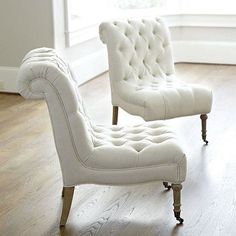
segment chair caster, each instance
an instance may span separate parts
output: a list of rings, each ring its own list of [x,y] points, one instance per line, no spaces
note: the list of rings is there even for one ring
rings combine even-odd
[[[201,133],[202,131],[202,140],[206,143],[204,144],[208,145],[208,141],[206,139],[207,136],[206,123],[208,116],[205,114],[203,114],[199,117],[201,118],[202,128]]]
[[[168,184],[168,182],[163,182],[164,187],[169,191],[171,189],[171,185]]]
[[[184,220],[184,219],[180,217],[176,217],[176,220],[179,221],[179,224],[183,224]]]

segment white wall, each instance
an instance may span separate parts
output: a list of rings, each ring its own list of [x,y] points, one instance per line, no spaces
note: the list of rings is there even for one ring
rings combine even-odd
[[[66,46],[66,36],[68,36],[68,32],[66,32],[65,21],[64,0],[26,0],[22,1],[14,0],[8,0],[1,3],[0,14],[0,26],[1,30],[0,45],[0,91],[16,91],[15,84],[16,76],[19,65],[22,58],[30,49],[43,46],[53,47],[61,51],[75,69],[78,77],[78,83],[82,83],[103,72],[108,69],[106,51],[106,47],[99,41],[97,25],[87,29],[92,35],[87,41],[81,40],[69,47]],[[236,64],[236,15],[226,15],[218,14],[214,15],[202,14],[197,14],[189,15],[183,14],[173,14],[164,16],[170,27],[174,50],[175,62],[198,62],[232,64]],[[74,40],[84,37],[87,32],[81,31],[73,33]],[[177,13],[181,12],[178,8]]]
[[[7,1],[1,0],[0,13],[0,84],[0,91],[15,91],[15,80],[18,68],[23,57],[28,51],[34,48],[43,46],[52,47],[54,46],[53,17],[52,19],[52,5],[51,1],[45,0],[5,0]]]
[[[236,64],[236,15],[228,15],[218,14],[214,15],[204,14],[182,14],[178,16],[174,16],[170,23],[170,29],[171,29],[175,61],[178,62],[209,63],[224,64]],[[168,16],[167,19],[168,22]]]

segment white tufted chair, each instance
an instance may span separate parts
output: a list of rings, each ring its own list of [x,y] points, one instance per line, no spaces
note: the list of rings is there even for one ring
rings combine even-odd
[[[212,95],[211,91],[198,85],[189,85],[175,79],[174,76],[174,68],[169,31],[167,27],[161,18],[156,19],[126,20],[107,22],[101,24],[99,30],[101,39],[107,46],[109,62],[109,69],[113,109],[113,124],[117,124],[118,114],[118,107],[122,108],[130,114],[141,116],[145,121],[160,120],[192,115],[201,114],[202,126],[202,137],[207,145],[206,134],[206,127],[207,113],[211,112],[212,99]]]
[[[53,49],[45,48],[41,48],[30,51],[24,58],[18,76],[18,88],[21,95],[28,99],[45,99],[47,103],[52,125],[56,147],[62,172],[64,189],[63,190],[64,200],[60,226],[65,226],[73,197],[74,186],[82,184],[126,185],[154,181],[164,181],[165,187],[170,188],[167,182],[171,182],[174,195],[174,211],[176,219],[182,223],[184,221],[180,217],[180,191],[182,187],[181,183],[185,180],[186,172],[186,158],[175,137],[168,127],[159,122],[151,122],[131,127],[94,125],[90,120],[86,113],[75,82],[71,73],[68,65]]]

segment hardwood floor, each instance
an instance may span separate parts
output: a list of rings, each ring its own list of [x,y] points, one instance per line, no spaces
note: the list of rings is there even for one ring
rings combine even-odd
[[[61,193],[62,184],[59,164],[55,148],[46,104],[42,101],[27,101],[18,95],[8,94],[0,94],[0,236],[27,235],[31,236],[42,235],[79,235],[83,236],[96,235],[105,236],[109,235],[162,236],[210,236],[232,236],[236,235],[236,105],[236,66],[189,64],[176,64],[177,76],[185,81],[206,85],[213,89],[214,97],[213,109],[208,119],[208,135],[209,145],[205,146],[201,139],[200,124],[200,118],[196,116],[176,119],[167,121],[177,132],[188,159],[188,168],[187,181],[183,184],[182,205],[182,215],[186,222],[181,226],[176,225],[172,209],[172,192],[165,191],[160,182],[131,186],[116,187],[106,186],[85,185],[76,188],[73,202],[67,225],[64,229],[58,228],[59,224],[62,204]],[[89,114],[95,122],[110,124],[112,111],[108,75],[104,74],[98,78],[82,86],[80,90]],[[131,116],[120,109],[119,124],[131,124],[142,121],[140,117]]]

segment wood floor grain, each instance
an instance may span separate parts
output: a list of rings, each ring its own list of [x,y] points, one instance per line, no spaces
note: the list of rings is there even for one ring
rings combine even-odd
[[[80,186],[76,188],[71,210],[66,227],[62,229],[58,228],[62,206],[61,191],[62,185],[60,169],[53,138],[50,122],[46,105],[44,101],[27,101],[17,95],[9,94],[0,94],[0,236],[6,236],[25,235],[29,236],[46,235],[44,236],[65,235],[72,236],[76,235],[87,236],[175,236],[232,236],[236,235],[236,107],[236,66],[209,65],[195,64],[177,64],[176,68],[177,76],[187,82],[200,84],[209,86],[213,90],[214,98],[213,108],[208,120],[208,135],[209,145],[205,146],[201,140],[200,123],[200,118],[197,116],[175,119],[167,121],[176,131],[187,155],[188,163],[187,181],[183,184],[182,205],[182,215],[185,220],[183,226],[178,226],[173,216],[172,205],[172,192],[164,190],[162,183],[157,182],[146,184],[120,187],[88,185]],[[111,124],[112,108],[110,102],[110,91],[108,75],[104,74],[98,78],[82,86],[80,90],[90,116],[96,123]],[[132,124],[140,122],[141,118],[132,116],[121,110],[119,116],[119,124]]]

